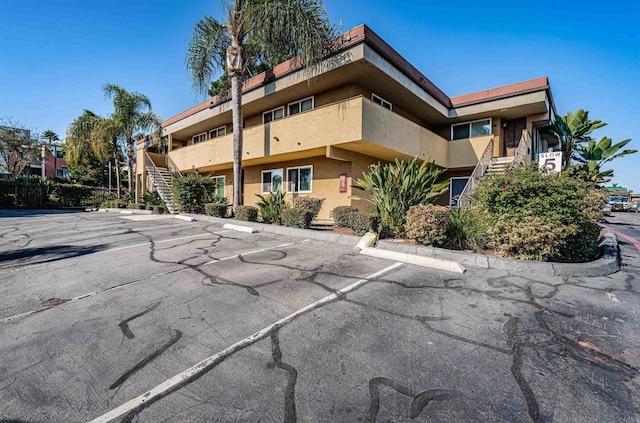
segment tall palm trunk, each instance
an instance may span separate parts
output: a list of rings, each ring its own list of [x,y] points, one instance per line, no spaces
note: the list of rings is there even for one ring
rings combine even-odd
[[[114,160],[116,177],[117,191],[117,198],[120,199],[121,197],[121,189],[120,176],[120,172],[119,159],[117,150],[115,151],[114,152]]]
[[[127,142],[127,148],[128,170],[128,190],[131,194],[133,185],[132,184],[132,165],[134,157],[134,142],[132,138],[130,140],[128,137]]]
[[[242,84],[239,75],[234,73],[231,78],[232,88],[232,110],[233,132],[233,148],[234,152],[233,161],[233,206],[234,212],[240,204],[242,204],[241,198],[242,194],[242,183],[241,178],[242,168],[241,164],[242,160],[243,136],[242,125],[242,109],[241,105],[242,97]]]

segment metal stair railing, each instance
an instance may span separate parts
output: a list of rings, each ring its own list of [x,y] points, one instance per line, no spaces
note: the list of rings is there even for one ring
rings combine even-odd
[[[175,213],[175,202],[171,192],[171,188],[146,151],[145,152],[145,167],[157,191],[170,213]]]
[[[172,176],[181,177],[183,177],[183,174],[182,174],[177,166],[170,157],[169,154],[166,154],[166,158],[167,168],[169,172],[170,172]]]
[[[513,165],[517,165],[521,163],[527,159],[528,147],[531,141],[531,137],[528,130],[523,130],[523,133],[518,145],[514,158]]]
[[[485,173],[493,157],[493,145],[494,141],[492,137],[489,143],[475,167],[467,183],[455,202],[452,206],[463,208],[469,208],[471,203],[470,200],[470,196],[474,191],[480,180]]]

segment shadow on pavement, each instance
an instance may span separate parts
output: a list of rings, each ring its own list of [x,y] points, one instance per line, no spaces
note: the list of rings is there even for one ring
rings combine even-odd
[[[29,260],[28,265],[53,262],[69,258],[78,257],[98,252],[106,249],[108,245],[85,246],[69,246],[65,245],[59,246],[51,246],[36,248],[24,248],[17,250],[5,252],[0,252],[0,263],[8,261],[18,261],[14,264],[24,264],[25,259],[38,258],[35,261]]]

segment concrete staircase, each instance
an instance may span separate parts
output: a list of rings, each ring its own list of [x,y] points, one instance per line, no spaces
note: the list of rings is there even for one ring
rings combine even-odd
[[[490,175],[495,174],[499,174],[504,173],[507,168],[514,163],[515,157],[497,157],[499,158],[494,158],[490,161],[487,169],[485,174]]]
[[[170,213],[176,213],[176,204],[171,188],[171,174],[166,167],[158,167],[152,164],[153,165],[147,167],[148,174],[154,186]]]

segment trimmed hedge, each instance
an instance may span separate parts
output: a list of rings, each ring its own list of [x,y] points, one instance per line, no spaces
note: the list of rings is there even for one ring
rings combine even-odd
[[[154,215],[155,214],[164,214],[168,212],[168,211],[165,205],[155,205],[153,206],[152,206]]]
[[[316,198],[310,197],[299,197],[291,199],[291,203],[292,207],[301,209],[305,209],[309,211],[312,215],[312,220],[317,218],[325,199]]]
[[[380,224],[380,218],[377,216],[369,213],[359,212],[351,212],[348,216],[349,220],[349,225],[348,227],[352,229],[356,235],[363,235],[368,232],[377,232]]]
[[[407,237],[426,245],[436,245],[442,243],[446,237],[446,231],[448,222],[449,208],[444,206],[439,206],[428,204],[426,205],[418,205],[410,207],[407,213],[405,227]]]
[[[358,212],[357,208],[350,206],[339,206],[334,208],[332,212],[334,220],[334,226],[337,228],[350,228],[351,223],[350,222],[350,215],[353,213]]]
[[[245,221],[257,222],[258,218],[258,207],[240,205],[236,208],[235,219]]]
[[[208,203],[204,205],[206,215],[223,218],[227,217],[227,212],[230,205],[223,203]]]
[[[68,184],[52,183],[51,186],[52,190],[51,195],[55,196],[63,206],[74,207],[82,206],[93,194],[94,187],[90,187],[72,184]]]
[[[283,210],[281,216],[281,221],[283,226],[306,229],[310,227],[311,222],[313,218],[313,213],[307,209],[301,208],[291,207]]]
[[[127,205],[127,209],[144,210],[146,210],[146,204],[142,203],[130,203]]]

